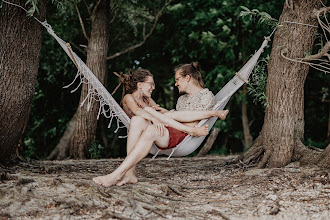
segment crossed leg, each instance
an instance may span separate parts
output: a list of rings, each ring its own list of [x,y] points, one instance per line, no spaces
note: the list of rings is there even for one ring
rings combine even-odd
[[[222,119],[223,120],[225,119],[229,111],[228,110],[202,111],[170,111],[163,114],[159,112],[158,112],[151,107],[145,107],[144,110],[161,121],[163,123],[175,128],[192,136],[204,136],[208,134],[208,127],[209,126],[205,125],[201,127],[195,127],[193,126],[199,122],[200,120],[212,117],[218,117]],[[187,123],[189,122],[197,122],[192,126],[188,126],[182,123]]]
[[[167,147],[169,139],[169,134],[167,128],[164,136],[159,136],[154,126],[155,125],[148,125],[146,129],[141,133],[140,137],[136,143],[129,152],[126,158],[116,170],[111,173],[107,175],[93,178],[93,181],[98,184],[108,187],[116,184],[120,182],[120,181],[124,176],[130,169],[134,168],[133,172],[135,172],[135,168],[136,164],[148,155],[154,142],[159,147]]]

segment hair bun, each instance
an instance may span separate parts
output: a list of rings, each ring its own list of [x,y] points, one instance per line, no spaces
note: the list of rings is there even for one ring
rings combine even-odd
[[[200,62],[195,62],[191,63],[191,64],[196,70],[200,72],[201,71],[201,67],[199,63]]]

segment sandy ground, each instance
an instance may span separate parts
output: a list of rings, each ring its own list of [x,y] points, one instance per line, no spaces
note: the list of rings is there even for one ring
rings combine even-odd
[[[14,167],[0,170],[0,220],[10,219],[174,219],[314,219],[330,220],[330,171],[313,167],[299,167],[299,164],[291,164],[284,168],[270,169],[258,169],[241,164],[237,165],[228,164],[234,157],[211,156],[199,158],[173,158],[168,161],[162,157],[150,162],[146,158],[138,166],[139,183],[133,185],[117,186],[106,188],[95,185],[91,180],[95,176],[107,174],[119,165],[122,160],[118,159],[98,160],[35,161],[23,162]]]

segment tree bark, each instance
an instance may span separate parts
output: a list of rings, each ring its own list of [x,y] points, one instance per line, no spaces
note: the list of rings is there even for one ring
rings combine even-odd
[[[107,26],[107,19],[108,5],[106,0],[102,0],[98,6],[97,10],[91,18],[91,33],[87,49],[87,57],[86,64],[103,85],[106,72],[106,60],[108,47]],[[88,157],[88,148],[94,140],[97,124],[97,120],[96,120],[99,108],[99,103],[93,100],[91,101],[89,111],[87,111],[88,100],[86,101],[82,107],[78,108],[77,119],[75,129],[70,142],[70,156],[75,159],[82,159]],[[88,94],[88,86],[83,83],[80,100],[81,104]]]
[[[72,137],[76,122],[77,116],[77,112],[76,112],[68,124],[64,133],[59,142],[47,158],[47,160],[63,160],[67,158],[68,158],[69,154],[70,144],[71,137]]]
[[[318,162],[319,160],[318,165],[325,168],[330,168],[330,143],[325,150],[317,159]]]
[[[248,118],[247,103],[246,101],[242,101],[242,122],[244,137],[244,147],[248,148],[252,145],[253,139],[253,138],[250,132],[249,120]],[[243,85],[243,93],[246,98],[246,93],[247,87],[246,89],[246,85],[247,84]]]
[[[206,142],[197,155],[198,157],[207,155],[207,154],[211,149],[218,135],[220,130],[218,128],[214,128],[211,133]]]
[[[0,68],[1,72],[0,77],[0,164],[8,164],[16,160],[16,151],[22,137],[29,118],[38,71],[40,49],[41,49],[43,27],[37,21],[31,17],[27,17],[26,13],[20,8],[4,3],[0,13]],[[40,0],[38,6],[39,12],[39,19],[44,20],[46,12],[46,0]],[[26,0],[21,0],[15,3],[24,7]]]
[[[286,2],[279,21],[284,26],[279,26],[275,34],[268,69],[268,78],[266,92],[268,99],[268,107],[266,111],[264,123],[262,130],[259,136],[259,141],[250,148],[243,157],[245,161],[261,157],[259,164],[260,167],[266,166],[271,167],[282,167],[293,161],[293,158],[300,159],[303,155],[294,155],[295,147],[300,148],[304,137],[304,83],[309,70],[308,65],[290,61],[282,57],[281,53],[290,58],[303,58],[306,53],[310,53],[316,36],[317,28],[305,25],[290,23],[286,23],[286,21],[312,25],[317,25],[317,21],[313,14],[313,10],[321,5],[319,0],[295,0]],[[252,152],[255,152],[254,157],[250,158]],[[295,152],[301,152],[300,149]]]

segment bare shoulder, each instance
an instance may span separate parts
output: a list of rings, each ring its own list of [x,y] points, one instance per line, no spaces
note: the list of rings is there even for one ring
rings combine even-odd
[[[132,95],[133,94],[126,94],[123,99],[123,103],[131,102],[135,100],[134,99]]]

